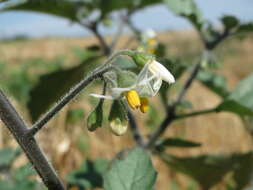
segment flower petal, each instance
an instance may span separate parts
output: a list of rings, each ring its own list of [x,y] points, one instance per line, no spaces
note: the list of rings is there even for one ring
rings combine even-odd
[[[168,71],[166,67],[165,67],[161,64],[158,62],[154,60],[153,60],[147,64],[149,64],[148,68],[149,70],[149,71],[155,75],[157,75],[161,77],[162,79],[170,84],[170,83],[174,83],[175,81],[175,79],[173,75]]]
[[[108,96],[97,94],[91,94],[89,95],[97,98],[108,99],[112,100],[115,99],[111,96]]]

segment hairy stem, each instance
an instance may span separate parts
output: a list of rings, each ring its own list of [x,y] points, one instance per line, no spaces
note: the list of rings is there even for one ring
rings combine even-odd
[[[41,150],[33,136],[28,133],[28,129],[25,123],[21,118],[2,91],[0,89],[0,117],[1,119],[7,127],[14,137],[23,150],[30,161],[41,178],[42,180],[49,190],[63,190],[65,189],[62,183],[56,173],[54,169],[50,164]]]
[[[134,117],[130,111],[128,111],[128,115],[130,128],[132,132],[133,136],[134,139],[137,144],[142,147],[144,146],[144,141],[142,136],[140,132]]]

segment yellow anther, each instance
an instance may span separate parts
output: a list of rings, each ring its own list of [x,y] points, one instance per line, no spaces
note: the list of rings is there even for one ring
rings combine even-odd
[[[144,97],[142,98],[140,98],[141,104],[140,109],[142,113],[146,113],[147,112],[149,107],[148,103],[148,99]]]
[[[131,91],[127,91],[125,96],[129,105],[132,109],[136,109],[140,107],[141,105],[140,97],[139,97],[138,93],[134,90],[129,90]]]

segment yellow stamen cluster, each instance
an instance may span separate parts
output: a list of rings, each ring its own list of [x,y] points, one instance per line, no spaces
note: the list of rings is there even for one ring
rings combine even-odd
[[[130,90],[126,92],[125,96],[127,101],[129,105],[132,109],[136,109],[140,108],[141,112],[146,113],[148,109],[148,99],[144,97],[142,98],[139,97],[138,93],[134,90]]]
[[[143,97],[139,100],[141,100],[141,104],[140,109],[142,113],[146,113],[147,112],[149,107],[148,103],[148,99],[144,97]]]

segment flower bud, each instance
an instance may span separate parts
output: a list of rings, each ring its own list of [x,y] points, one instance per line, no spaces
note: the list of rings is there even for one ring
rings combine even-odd
[[[142,68],[148,61],[153,60],[154,60],[154,56],[151,55],[146,53],[140,52],[135,52],[132,56],[132,58],[136,64],[138,66]]]
[[[119,136],[123,135],[127,131],[128,121],[126,112],[122,102],[118,100],[115,100],[112,105],[111,110],[109,116],[109,125],[111,130],[115,135]]]

